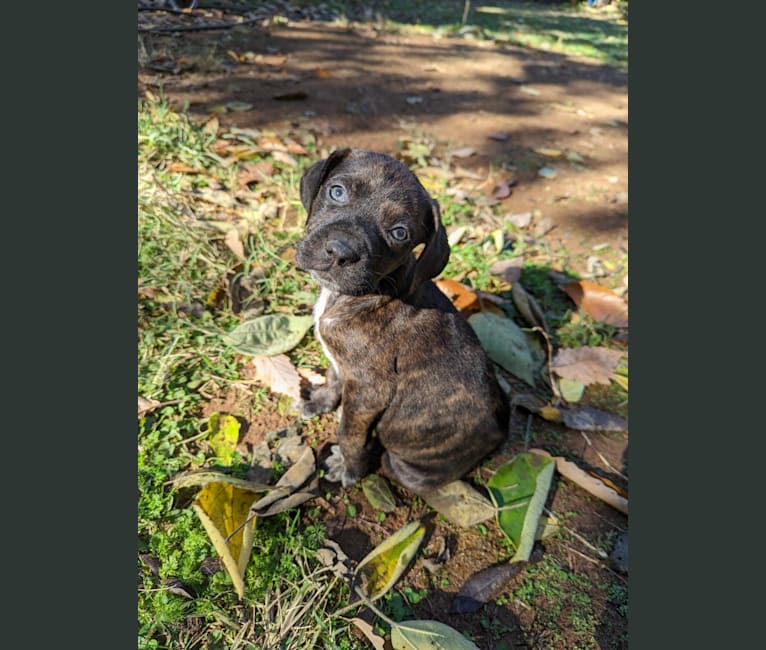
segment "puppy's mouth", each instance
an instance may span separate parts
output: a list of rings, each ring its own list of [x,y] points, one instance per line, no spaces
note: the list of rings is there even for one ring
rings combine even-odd
[[[372,255],[364,241],[351,239],[340,236],[309,236],[297,242],[296,263],[298,267],[308,272],[312,278],[322,286],[336,293],[358,295],[375,292],[377,284],[372,262]]]

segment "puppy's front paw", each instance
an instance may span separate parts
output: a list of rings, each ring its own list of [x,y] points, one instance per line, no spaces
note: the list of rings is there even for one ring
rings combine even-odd
[[[327,470],[324,477],[329,481],[334,482],[341,482],[344,488],[348,488],[357,482],[359,478],[352,475],[347,468],[345,460],[338,444],[331,447],[331,454],[325,462]]]
[[[312,390],[308,398],[301,401],[300,410],[302,419],[307,420],[317,415],[330,412],[336,407],[338,400],[337,396],[325,387],[319,387]]]

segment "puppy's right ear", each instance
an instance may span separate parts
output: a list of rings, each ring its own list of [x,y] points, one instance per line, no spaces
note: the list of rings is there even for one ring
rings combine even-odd
[[[326,159],[318,161],[309,167],[300,179],[300,193],[301,201],[307,213],[307,221],[311,214],[311,208],[320,188],[331,172],[350,152],[351,148],[344,148],[333,151]]]

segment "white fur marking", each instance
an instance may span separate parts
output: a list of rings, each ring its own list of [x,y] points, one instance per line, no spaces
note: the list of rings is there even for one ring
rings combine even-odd
[[[338,365],[330,352],[321,335],[319,326],[321,317],[326,309],[329,300],[336,296],[329,289],[322,287],[313,311],[314,315],[315,329],[315,335],[320,344],[325,355],[329,361],[338,377],[340,378],[340,371]]]

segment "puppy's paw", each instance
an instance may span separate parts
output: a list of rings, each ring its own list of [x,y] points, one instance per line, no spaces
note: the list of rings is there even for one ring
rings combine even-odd
[[[344,488],[348,488],[357,482],[360,478],[351,474],[346,465],[346,463],[338,444],[331,447],[331,454],[325,462],[327,470],[324,477],[329,481],[334,482],[341,482]]]
[[[301,418],[307,420],[317,415],[330,412],[336,407],[338,401],[338,397],[324,387],[320,387],[312,390],[310,396],[306,399],[301,400],[300,407]]]

